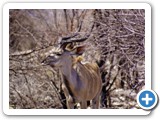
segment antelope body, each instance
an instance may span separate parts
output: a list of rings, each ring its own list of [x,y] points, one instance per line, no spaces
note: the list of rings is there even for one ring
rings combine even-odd
[[[87,107],[87,101],[91,101],[92,99],[92,108],[97,109],[99,108],[100,99],[100,95],[102,87],[102,82],[99,68],[97,64],[95,63],[82,63],[80,58],[82,58],[78,56],[81,55],[84,51],[84,46],[80,46],[75,48],[71,50],[68,50],[64,49],[66,47],[66,43],[63,47],[63,51],[64,50],[62,54],[59,55],[49,56],[45,59],[43,63],[51,66],[52,67],[58,67],[60,70],[62,74],[63,78],[62,85],[62,89],[64,92],[66,98],[67,106],[68,109],[73,109],[75,104],[80,102],[80,106],[82,109],[86,109]]]

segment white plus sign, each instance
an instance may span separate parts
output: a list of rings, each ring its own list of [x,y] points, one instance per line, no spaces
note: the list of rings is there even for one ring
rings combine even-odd
[[[152,98],[149,98],[149,93],[148,95],[147,93],[145,98],[141,98],[143,99],[141,100],[146,102],[146,105],[148,105],[150,100],[151,102],[152,100]]]

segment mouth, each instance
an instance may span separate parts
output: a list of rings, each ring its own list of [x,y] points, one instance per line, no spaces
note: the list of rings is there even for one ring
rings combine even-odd
[[[46,64],[45,63],[41,63],[42,66],[46,66]]]

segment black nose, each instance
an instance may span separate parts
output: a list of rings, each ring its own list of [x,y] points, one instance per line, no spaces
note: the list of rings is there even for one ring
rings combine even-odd
[[[47,59],[45,59],[40,63],[43,65],[47,65]]]
[[[45,60],[44,60],[40,63],[44,64],[45,62]]]

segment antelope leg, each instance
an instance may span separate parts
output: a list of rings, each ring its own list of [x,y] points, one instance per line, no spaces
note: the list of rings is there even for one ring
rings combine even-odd
[[[93,99],[92,102],[92,108],[95,109],[99,109],[100,103],[100,97],[97,97]]]
[[[81,109],[86,109],[87,107],[87,101],[84,101],[80,102]]]
[[[68,90],[64,84],[62,84],[62,89],[64,92],[66,99],[67,104],[66,102],[67,106],[67,108],[70,109],[74,109],[74,106],[73,99],[70,95],[68,91]]]
[[[74,109],[74,104],[73,99],[69,94],[69,97],[67,99],[67,108],[70,109]]]

